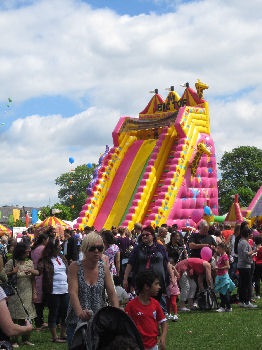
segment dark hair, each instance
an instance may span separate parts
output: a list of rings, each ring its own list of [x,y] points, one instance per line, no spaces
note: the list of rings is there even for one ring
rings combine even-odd
[[[254,239],[256,245],[262,244],[262,236],[256,236]]]
[[[151,233],[154,239],[154,241],[156,241],[156,237],[154,228],[152,226],[148,225],[149,226],[144,227],[142,231],[142,232],[146,231]]]
[[[43,250],[42,254],[42,258],[50,258],[55,257],[57,256],[59,251],[59,247],[51,240],[49,240],[47,244]]]
[[[224,250],[227,255],[229,255],[230,252],[229,251],[228,247],[225,243],[221,242],[222,243],[217,244],[217,247],[219,247]]]
[[[32,247],[30,248],[33,250],[42,244],[43,244],[43,242],[47,240],[50,237],[45,233],[40,233],[36,239]]]
[[[143,289],[145,285],[151,287],[154,282],[156,279],[159,280],[159,278],[155,272],[151,270],[146,270],[148,271],[142,271],[137,274],[135,281],[136,281],[136,285],[137,293],[139,294]]]
[[[248,238],[251,233],[251,230],[246,223],[246,225],[242,225],[244,223],[242,223],[240,229],[240,236],[244,238]]]
[[[110,245],[114,243],[114,236],[112,232],[113,231],[107,230],[106,230],[102,232],[102,238],[105,243],[105,244]]]
[[[28,245],[24,244],[26,243],[20,242],[15,246],[13,253],[13,258],[16,260],[23,260],[23,259],[25,256],[26,252],[28,249]]]

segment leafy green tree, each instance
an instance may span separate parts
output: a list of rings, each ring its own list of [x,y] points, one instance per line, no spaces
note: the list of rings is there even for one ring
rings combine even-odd
[[[71,211],[69,207],[59,203],[55,203],[51,208],[49,205],[41,208],[39,216],[40,220],[44,220],[52,215],[56,216],[58,218],[65,220],[71,221],[72,219],[72,215]],[[53,214],[52,213],[52,209],[57,209],[61,211]]]
[[[89,183],[92,179],[93,172],[96,166],[94,163],[91,167],[84,165],[77,166],[73,171],[65,173],[58,177],[55,181],[56,185],[60,186],[58,193],[58,197],[61,201],[61,204],[69,208],[73,219],[75,219],[79,214],[87,198],[86,189]]]
[[[220,163],[218,165],[221,172],[221,178],[218,182],[219,200],[220,213],[222,214],[228,211],[232,203],[232,196],[239,193],[239,199],[240,205],[246,207],[249,205],[255,194],[262,184],[262,150],[255,147],[247,146],[241,146],[234,149],[230,152],[225,152],[221,159]]]
[[[19,219],[15,221],[13,225],[15,227],[25,227],[26,225],[25,221]]]

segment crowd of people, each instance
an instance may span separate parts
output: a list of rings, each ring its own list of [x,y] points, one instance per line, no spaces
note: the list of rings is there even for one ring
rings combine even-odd
[[[82,232],[72,229],[65,229],[62,236],[58,235],[55,228],[48,227],[34,233],[33,239],[26,231],[19,241],[13,238],[2,238],[0,246],[0,287],[0,309],[5,316],[0,320],[1,337],[9,337],[14,349],[22,343],[31,346],[30,335],[34,327],[38,331],[49,328],[52,343],[67,343],[70,350],[75,330],[80,322],[88,321],[105,305],[121,308],[133,319],[141,336],[145,349],[155,350],[159,341],[160,349],[165,349],[167,330],[167,321],[179,321],[179,312],[188,312],[199,309],[198,294],[209,289],[214,291],[220,301],[217,312],[232,312],[232,301],[244,308],[253,309],[257,308],[256,299],[260,299],[260,284],[262,277],[262,231],[254,226],[251,230],[246,222],[237,225],[232,229],[230,225],[210,225],[204,220],[199,223],[198,230],[188,227],[181,230],[174,224],[171,228],[166,225],[155,228],[151,226],[142,227],[140,223],[135,224],[132,232],[123,227],[116,227],[98,232],[92,227],[86,227]],[[7,298],[4,292],[5,283],[12,280],[15,284],[14,293]],[[48,318],[46,324],[44,309],[48,308]],[[158,341],[158,331],[160,325],[161,333]]]

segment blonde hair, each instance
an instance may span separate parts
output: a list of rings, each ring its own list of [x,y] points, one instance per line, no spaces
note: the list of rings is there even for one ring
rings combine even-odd
[[[95,245],[99,241],[101,241],[101,245],[103,245],[103,242],[102,237],[96,232],[92,231],[88,233],[87,236],[83,239],[81,247],[81,251],[82,251],[84,255],[86,251],[87,251],[88,247]]]

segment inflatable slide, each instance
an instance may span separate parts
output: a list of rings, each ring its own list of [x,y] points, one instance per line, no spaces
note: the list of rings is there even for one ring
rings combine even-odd
[[[156,88],[155,93],[144,110],[140,113],[138,118],[121,117],[112,133],[113,139],[113,147],[107,150],[100,160],[98,168],[94,172],[93,179],[88,187],[88,197],[79,215],[75,228],[82,229],[86,226],[93,226],[98,230],[109,229],[113,226],[125,226],[132,230],[134,223],[139,222],[145,225],[159,226],[164,223],[171,225],[176,223],[179,227],[188,226],[195,226],[205,216],[218,215],[218,197],[216,164],[214,143],[210,134],[210,125],[208,104],[203,97],[203,91],[209,87],[198,80],[195,85],[196,90],[192,89],[187,82],[184,93],[180,97],[172,85],[165,101],[161,96]]]

